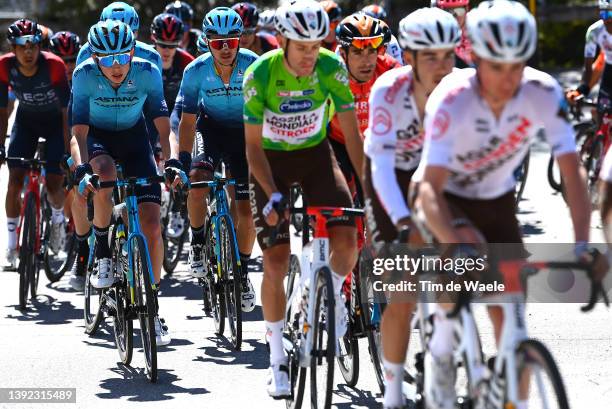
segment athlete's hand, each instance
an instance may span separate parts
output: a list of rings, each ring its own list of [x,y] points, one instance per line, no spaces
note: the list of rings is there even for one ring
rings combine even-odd
[[[95,193],[97,190],[92,181],[93,171],[91,165],[87,162],[76,167],[75,174],[75,180],[79,181],[78,188],[78,192],[81,196],[86,198],[90,193]]]
[[[170,182],[173,189],[178,186],[182,186],[188,184],[188,178],[185,172],[183,171],[181,162],[176,159],[170,159],[165,162],[165,173],[166,179]]]
[[[277,211],[283,199],[282,194],[278,192],[274,192],[270,197],[263,209],[262,212],[267,224],[271,226],[276,226],[279,222],[279,214]]]
[[[595,249],[589,249],[587,242],[577,242],[574,249],[575,255],[579,261],[592,265],[592,279],[597,282],[601,282],[605,277],[610,269],[610,265],[606,256]]]
[[[582,93],[581,93],[577,90],[571,90],[566,92],[566,98],[570,104],[574,105],[576,101],[577,98],[583,95]]]

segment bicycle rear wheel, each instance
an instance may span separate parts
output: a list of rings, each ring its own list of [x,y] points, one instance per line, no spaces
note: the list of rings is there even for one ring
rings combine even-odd
[[[312,290],[316,291],[315,298],[314,315],[311,319],[312,331],[312,345],[310,373],[311,389],[311,408],[316,409],[327,409],[331,407],[333,384],[336,339],[335,332],[335,299],[333,285],[331,279],[331,272],[328,267],[323,267],[316,274],[316,284]]]
[[[356,300],[349,299],[347,302],[347,309],[350,315],[347,332],[340,340],[340,351],[337,360],[340,371],[347,385],[353,388],[357,384],[359,376],[359,348],[358,339],[355,334],[354,331],[361,317],[357,315],[358,309],[353,307]],[[351,271],[351,287],[355,287],[355,274]],[[355,291],[351,291],[351,296],[357,293]]]
[[[170,220],[170,216],[172,211],[175,206],[175,201],[174,194],[170,194],[166,214],[162,217],[164,254],[163,263],[163,268],[168,274],[172,274],[177,266],[183,251],[184,245],[187,240],[189,232],[187,228],[189,225],[187,218],[184,218],[184,225],[185,227],[182,234],[178,237],[174,238],[168,236],[167,231],[168,224]]]
[[[64,227],[66,235],[66,239],[57,253],[52,252],[49,245],[51,232],[51,207],[48,201],[46,192],[43,187],[41,194],[41,252],[40,257],[45,274],[51,283],[59,281],[63,276],[67,270],[71,268],[76,256],[76,242],[73,223],[67,223]]]
[[[521,389],[525,390],[528,385],[528,408],[533,409],[569,409],[569,405],[564,385],[558,367],[557,367],[551,354],[545,346],[537,340],[530,339],[521,342],[516,351],[517,372]]]
[[[217,263],[217,259],[215,253],[215,236],[211,221],[214,216],[214,214],[208,216],[206,225],[204,251],[205,259],[205,263],[208,267],[207,277],[205,279],[208,283],[207,288],[202,289],[208,291],[209,302],[215,326],[215,333],[220,336],[223,334],[225,327],[225,318],[226,314],[225,307],[225,296],[223,287],[218,274]]]
[[[121,253],[126,239],[124,234],[119,232],[118,225],[114,224],[112,229],[111,236],[111,246],[113,265],[116,270],[116,276],[121,277],[116,282],[115,286],[110,290],[114,301],[114,310],[111,314],[113,319],[113,329],[115,342],[121,361],[125,365],[130,365],[133,352],[133,317],[128,316],[131,307],[130,288],[125,271],[128,261],[126,257]]]
[[[156,314],[154,297],[150,271],[149,259],[146,244],[142,236],[137,236],[132,237],[131,250],[131,265],[134,277],[134,285],[136,306],[140,323],[142,348],[145,356],[145,362],[147,377],[153,384],[157,379],[157,350],[154,320]]]
[[[90,251],[90,255],[88,260],[87,271],[85,276],[84,295],[84,311],[85,333],[89,335],[95,334],[103,318],[102,305],[102,290],[97,289],[91,285],[90,278],[93,273],[94,265],[95,244],[94,246]]]
[[[299,311],[294,310],[295,302],[291,305],[288,305],[285,322],[284,336],[290,340],[293,346],[292,350],[288,351],[288,357],[289,379],[292,392],[291,397],[285,400],[287,409],[300,409],[302,405],[305,387],[305,383],[307,374],[307,368],[299,366],[299,343],[304,341],[300,337],[300,333],[303,329],[299,327]],[[301,273],[299,260],[296,255],[291,254],[288,275],[286,295],[288,301],[291,296],[299,287],[299,278]]]
[[[21,244],[19,254],[19,262],[18,271],[20,276],[19,287],[19,304],[21,309],[25,309],[28,301],[28,292],[35,284],[35,275],[34,271],[36,267],[35,240],[36,242],[36,206],[34,196],[30,193],[26,193],[24,219],[21,232]],[[34,289],[33,294],[36,294]]]
[[[242,338],[242,321],[241,298],[242,287],[241,272],[238,266],[237,259],[235,237],[233,230],[233,225],[226,216],[219,220],[221,270],[223,277],[222,281],[224,288],[226,310],[229,324],[231,342],[235,350],[240,350]]]
[[[364,320],[366,321],[368,348],[374,369],[376,380],[383,395],[385,390],[384,383],[384,368],[382,358],[382,337],[380,329],[380,324],[384,310],[385,304],[381,303],[368,303],[369,308],[365,311]]]

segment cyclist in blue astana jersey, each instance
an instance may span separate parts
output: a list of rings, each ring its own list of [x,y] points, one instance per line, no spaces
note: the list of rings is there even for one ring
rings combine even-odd
[[[245,49],[238,49],[243,27],[239,14],[227,7],[219,7],[210,11],[204,18],[203,26],[210,52],[199,57],[187,66],[181,83],[182,105],[183,109],[179,126],[179,156],[185,172],[190,172],[191,181],[209,180],[221,160],[229,167],[232,177],[247,180],[248,171],[245,148],[242,114],[244,102],[242,88],[245,70],[257,59],[257,54]],[[243,275],[242,311],[253,311],[255,305],[255,293],[247,275],[248,263],[255,238],[255,233],[249,201],[248,182],[235,185],[235,209],[237,237]],[[187,202],[192,233],[190,256],[191,272],[194,277],[203,277],[205,273],[203,254],[205,216],[207,212],[205,199],[208,193],[207,188],[190,191]]]
[[[106,189],[96,192],[89,180],[93,173],[99,174],[101,181],[116,180],[115,161],[120,161],[125,177],[147,177],[156,175],[156,167],[143,116],[145,104],[161,137],[163,153],[166,158],[170,157],[169,122],[167,107],[164,99],[161,74],[153,63],[133,56],[135,39],[129,25],[116,20],[108,20],[97,23],[89,30],[88,40],[94,53],[93,58],[78,66],[73,75],[73,143],[78,144],[78,166],[74,175],[79,182],[80,201],[90,192],[95,192],[94,201],[95,208],[93,227],[96,239],[96,261],[90,283],[97,288],[105,288],[113,285],[113,269],[108,241],[108,233],[112,210],[112,190]],[[143,232],[147,239],[153,273],[158,287],[155,293],[156,312],[159,310],[157,299],[163,253],[160,223],[160,184],[155,184],[136,188]],[[167,345],[170,341],[166,326],[157,313],[154,319],[158,345]],[[178,160],[169,159],[166,164],[175,168],[180,167]],[[77,234],[86,234],[85,229],[77,225]]]

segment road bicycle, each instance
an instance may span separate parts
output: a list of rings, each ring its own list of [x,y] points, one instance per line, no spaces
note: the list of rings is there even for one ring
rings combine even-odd
[[[164,250],[163,268],[169,274],[173,273],[183,253],[183,250],[189,238],[189,221],[187,211],[185,193],[181,190],[170,189],[167,185],[162,192],[162,202],[161,215],[162,235]],[[182,223],[182,230],[177,231],[178,227],[171,224]],[[173,227],[171,232],[168,227]]]
[[[304,224],[312,218],[314,223],[313,239],[307,242],[304,238],[301,256],[291,255],[287,284],[287,297],[283,345],[288,357],[289,379],[291,386],[291,394],[286,400],[286,407],[294,409],[301,407],[305,385],[307,368],[310,368],[311,404],[312,408],[327,408],[331,407],[335,357],[339,355],[339,347],[335,332],[335,296],[329,264],[329,239],[326,223],[328,218],[345,216],[354,217],[363,217],[363,210],[357,209],[307,206],[305,210],[290,208],[289,213],[300,212],[309,216]],[[279,214],[283,214],[286,203],[278,208]],[[273,233],[272,242],[277,234]]]
[[[242,339],[242,309],[241,304],[242,292],[244,283],[234,223],[230,213],[230,208],[226,188],[241,182],[237,179],[220,177],[216,173],[212,181],[195,182],[188,184],[189,189],[202,188],[211,188],[207,200],[207,206],[208,212],[205,224],[205,242],[203,251],[206,274],[204,278],[198,278],[199,283],[202,287],[202,293],[205,311],[212,313],[216,334],[221,336],[225,328],[225,320],[227,316],[230,332],[231,344],[235,350],[240,350]]]
[[[506,287],[503,293],[479,297],[484,304],[502,307],[504,319],[497,355],[485,360],[479,334],[470,304],[477,295],[462,291],[453,311],[448,315],[455,318],[453,358],[456,370],[463,369],[467,386],[458,395],[457,408],[472,408],[495,409],[515,408],[520,400],[527,400],[530,408],[548,409],[552,408],[569,409],[566,391],[558,368],[550,352],[542,342],[528,337],[524,311],[525,291],[528,278],[543,270],[560,269],[584,270],[591,281],[591,292],[588,304],[580,309],[584,312],[591,311],[601,296],[607,306],[609,302],[600,280],[595,280],[592,265],[580,262],[538,261],[510,260],[498,263],[498,270]],[[406,377],[416,393],[416,408],[425,408],[427,398],[424,394],[424,358],[429,353],[428,344],[434,329],[433,319],[428,302],[420,302],[411,324],[414,333],[418,329],[422,349],[415,354],[413,371]]]
[[[115,196],[123,197],[123,201],[116,201],[113,210],[113,219],[109,233],[110,246],[115,281],[110,288],[102,290],[95,289],[90,282],[90,278],[93,273],[95,246],[90,244],[90,253],[85,286],[85,306],[84,310],[86,331],[90,335],[94,333],[105,315],[112,317],[115,341],[122,363],[129,366],[132,358],[133,342],[133,320],[138,319],[141,331],[141,339],[145,360],[146,375],[150,382],[156,382],[158,374],[156,336],[154,322],[156,311],[154,296],[155,284],[147,242],[140,225],[136,188],[166,181],[163,176],[156,176],[141,178],[132,177],[126,178],[119,176],[116,181],[98,182],[94,176],[93,181],[98,189],[115,188]],[[88,217],[93,220],[93,207],[88,205]]]

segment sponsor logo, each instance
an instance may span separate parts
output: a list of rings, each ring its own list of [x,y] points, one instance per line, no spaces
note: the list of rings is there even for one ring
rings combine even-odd
[[[127,88],[133,88],[135,86],[133,81],[132,80],[128,80],[127,83]]]
[[[281,103],[279,107],[279,110],[284,113],[294,113],[306,111],[310,110],[314,103],[310,100],[305,99],[303,100],[298,100],[294,101],[288,100]]]
[[[433,140],[437,140],[443,137],[446,133],[449,127],[450,123],[450,115],[444,110],[439,110],[436,114],[432,126],[432,131],[431,135]]]
[[[28,104],[41,105],[54,102],[57,98],[56,94],[54,89],[51,89],[46,92],[44,92],[28,93],[30,92],[18,93],[15,89],[14,92],[18,100]]]
[[[291,138],[297,138],[310,136],[317,131],[317,127],[321,125],[319,123],[320,117],[317,111],[309,113],[283,117],[274,115],[266,116],[266,125],[273,134],[280,137]]]
[[[278,91],[277,94],[278,97],[299,97],[308,96],[314,94],[315,90],[313,89],[306,89],[308,90],[292,91]]]
[[[378,107],[374,110],[372,128],[372,132],[377,135],[384,135],[388,133],[391,129],[392,125],[392,119],[390,114],[388,110],[382,107]]]
[[[138,101],[139,97],[133,96],[135,97],[98,97],[94,100],[96,101],[104,103],[125,102],[131,102]]]
[[[403,86],[410,78],[407,72],[406,74],[399,76],[394,82],[391,87],[388,88],[385,93],[384,100],[390,104],[394,103],[398,93]]]

